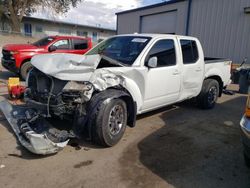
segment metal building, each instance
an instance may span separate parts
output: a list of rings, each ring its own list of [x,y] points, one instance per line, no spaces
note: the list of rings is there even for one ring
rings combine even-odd
[[[250,0],[171,0],[162,3],[117,13],[117,34],[138,33],[168,33],[193,36],[199,38],[203,46],[206,56],[228,58],[232,59],[236,63],[240,63],[246,56],[250,64]]]

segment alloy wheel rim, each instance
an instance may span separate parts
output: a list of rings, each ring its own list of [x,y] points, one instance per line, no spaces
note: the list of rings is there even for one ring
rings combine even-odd
[[[120,133],[121,130],[124,123],[124,109],[119,105],[115,105],[111,110],[109,116],[109,122],[108,122],[110,134],[114,136]]]
[[[208,100],[209,104],[212,104],[216,102],[217,96],[217,91],[218,93],[217,88],[217,87],[214,86],[210,88],[208,94]]]

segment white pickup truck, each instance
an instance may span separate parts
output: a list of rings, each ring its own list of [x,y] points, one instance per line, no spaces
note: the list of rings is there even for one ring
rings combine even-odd
[[[223,90],[230,82],[230,75],[231,61],[211,58],[204,58],[202,47],[198,39],[192,37],[172,35],[148,34],[132,34],[115,36],[103,41],[83,56],[70,54],[46,54],[33,57],[31,62],[34,67],[27,78],[27,88],[25,94],[26,108],[11,105],[7,102],[2,102],[0,106],[20,141],[26,148],[35,153],[42,154],[54,153],[63,148],[71,137],[84,135],[95,142],[104,146],[112,146],[119,142],[123,135],[127,125],[134,128],[136,120],[136,115],[192,98],[196,99],[198,105],[205,109],[213,108],[217,99],[221,95]],[[51,118],[59,118],[71,122],[65,129],[57,125],[53,126],[49,123]]]

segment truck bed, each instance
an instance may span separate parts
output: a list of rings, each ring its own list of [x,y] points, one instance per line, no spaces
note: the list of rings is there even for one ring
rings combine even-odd
[[[215,63],[219,63],[223,62],[230,61],[229,59],[221,58],[206,57],[204,58],[205,64]]]
[[[222,86],[224,87],[230,84],[231,80],[230,81],[231,73],[231,65],[232,61],[228,59],[218,58],[214,58],[206,57],[204,58],[205,62],[205,77],[209,77],[214,75],[213,74],[216,68],[216,71],[219,76],[220,74],[220,76],[222,80],[224,85]]]

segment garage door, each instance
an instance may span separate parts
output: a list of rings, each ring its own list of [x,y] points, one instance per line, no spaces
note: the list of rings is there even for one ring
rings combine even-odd
[[[169,33],[174,34],[176,31],[176,25],[177,15],[177,11],[170,11],[172,12],[168,12],[150,15],[142,16],[141,19],[141,33]]]

